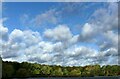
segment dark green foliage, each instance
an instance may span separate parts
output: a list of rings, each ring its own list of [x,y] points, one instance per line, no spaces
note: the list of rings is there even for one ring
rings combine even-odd
[[[13,67],[13,65],[9,64],[4,63],[6,64],[3,63],[2,69],[2,73],[3,77],[12,77],[15,71]]]
[[[2,77],[5,78],[9,78],[13,77],[11,78],[22,77],[39,77],[48,76],[46,77],[51,76],[77,76],[81,77],[92,76],[117,76],[119,75],[120,77],[120,66],[118,65],[108,65],[100,67],[100,65],[90,65],[82,67],[81,66],[77,67],[79,66],[68,67],[70,66],[65,67],[59,66],[41,65],[36,63],[32,63],[24,62],[20,63],[16,62],[4,62],[3,60],[2,65],[3,65],[2,70]]]
[[[24,68],[19,68],[21,69],[18,69],[16,73],[16,77],[28,77],[29,75],[29,71],[28,70]]]

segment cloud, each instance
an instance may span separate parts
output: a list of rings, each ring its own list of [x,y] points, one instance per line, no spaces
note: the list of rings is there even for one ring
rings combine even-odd
[[[27,58],[29,60],[27,61],[40,63],[42,64],[43,63],[49,64],[45,62],[51,62],[53,58],[54,57],[50,54],[46,53],[44,54],[38,54],[35,56],[36,55],[32,56],[31,56]]]
[[[78,46],[77,44],[69,46],[66,47],[64,43],[65,42],[60,41],[56,42],[50,41],[44,41],[41,36],[38,32],[34,32],[30,30],[26,30],[22,31],[23,30],[14,29],[8,36],[9,40],[3,43],[2,46],[2,56],[3,60],[9,60],[14,61],[16,60],[20,62],[24,61],[35,62],[43,64],[57,65],[72,66],[76,66],[80,65],[84,66],[85,65],[99,63],[103,65],[106,61],[109,64],[114,64],[116,63],[112,63],[111,60],[115,60],[117,55],[117,49],[113,48],[111,48],[105,51],[100,52],[96,50],[89,47],[83,46]],[[76,40],[78,36],[79,35],[74,35],[67,39],[67,41],[69,40],[74,39]],[[109,59],[110,57],[114,58],[110,60]],[[54,28],[50,30],[54,30],[56,28]],[[70,43],[72,42],[68,42],[66,43]],[[2,27],[5,28],[7,27]],[[81,61],[83,62],[80,62]]]
[[[57,24],[59,20],[57,13],[54,9],[51,9],[47,11],[37,15],[35,17],[29,18],[31,17],[27,14],[23,14],[20,19],[20,20],[24,26],[28,26],[32,27],[30,26],[35,27],[39,27],[48,23],[49,24]]]
[[[21,22],[23,26],[30,26],[29,20],[30,18],[28,17],[31,17],[27,14],[23,14],[20,18],[20,22]]]
[[[94,30],[90,24],[86,23],[83,27],[82,30],[82,32],[83,30],[82,35],[89,36],[91,35],[88,35],[94,33]]]
[[[46,22],[54,24],[58,23],[57,22],[57,18],[56,17],[55,10],[50,10],[42,14],[38,15],[33,19],[31,21],[33,24],[35,21],[36,25],[37,26],[38,26],[42,24],[42,23],[46,23]]]
[[[79,40],[82,41],[91,41],[91,39],[95,37],[96,34],[97,36],[97,32],[95,31],[97,31],[92,24],[86,23],[82,28],[82,32],[80,36],[79,35]]]
[[[76,44],[78,41],[79,35],[74,35],[68,42],[71,44]]]
[[[41,38],[39,33],[38,32],[34,32],[30,30],[20,31],[22,30],[14,29],[11,33],[9,37],[10,41],[15,42],[19,42],[19,43],[24,41],[27,45],[28,46],[36,44],[40,41],[41,41]]]
[[[93,7],[97,5],[100,5],[100,3],[97,3],[97,4],[93,2],[94,3],[83,3],[85,2],[81,3],[83,2],[77,2],[79,3],[74,2],[70,3],[72,2],[69,2],[65,3],[61,3],[57,6],[59,6],[58,10],[59,8],[60,10],[59,9],[58,12],[61,16],[61,18],[69,18],[69,20],[74,21],[72,19],[67,16],[76,17],[77,17],[81,19],[82,18],[88,18],[89,12],[84,12],[89,10],[87,9],[90,9],[90,7]],[[78,8],[79,6],[79,10]],[[76,14],[77,14],[77,15],[76,16]]]
[[[2,53],[2,45],[3,45],[6,40],[7,42],[8,36],[8,28],[4,27],[3,24],[4,21],[8,19],[6,18],[2,18],[4,19],[0,19],[0,57]]]
[[[77,47],[79,46],[75,46],[71,48],[70,48],[63,53],[69,56],[75,56],[75,57],[79,56],[84,57],[82,56],[87,57],[91,57],[96,55],[97,54],[96,50],[83,46]]]
[[[6,40],[7,39],[8,29],[9,28],[3,27],[1,24],[0,27],[0,39],[2,39]]]
[[[76,44],[78,41],[79,35],[73,35],[70,29],[67,25],[58,25],[58,26],[52,29],[48,29],[44,31],[44,37],[48,39],[49,40],[53,41],[54,42],[59,42],[60,44],[60,41],[62,46],[59,48],[62,49],[62,50],[58,52],[63,52],[63,48],[64,49],[67,49],[68,48],[72,45]]]
[[[52,52],[53,50],[53,44],[52,44],[49,42],[41,42],[39,43],[40,47],[45,51],[43,52]]]
[[[104,34],[107,40],[108,38],[109,42],[110,40],[112,44],[113,43],[115,45],[119,44],[118,43],[118,34],[117,34],[112,31],[108,31],[108,32]],[[114,37],[114,38],[113,39],[113,37]]]
[[[53,29],[48,29],[44,32],[44,36],[48,38],[50,38],[54,40],[60,41],[64,41],[68,40],[72,38],[72,34],[69,28],[65,25],[59,25]]]
[[[109,31],[105,33],[104,34],[105,39],[106,37],[106,42],[103,43],[105,44],[100,45],[100,48],[103,49],[107,49],[111,47],[113,47],[117,49],[118,49],[118,34],[113,32],[114,31]]]
[[[54,46],[54,50],[55,52],[59,52],[63,50],[64,48],[64,46],[62,42],[58,42],[53,45]]]
[[[100,50],[110,49],[108,48],[110,47],[114,47],[114,45],[117,49],[118,37],[118,15],[117,17],[118,13],[118,10],[117,3],[111,3],[109,4],[108,4],[107,8],[102,8],[95,10],[95,11],[91,16],[88,22],[84,24],[84,26],[82,28],[82,32],[79,36],[79,41],[82,42],[80,41],[85,42],[93,42],[95,43],[96,41],[96,45],[97,43],[99,47],[100,45]]]
[[[117,65],[118,63],[118,49],[110,47],[109,49],[103,51],[99,51],[98,55],[97,53],[97,58],[95,60],[96,62],[102,65],[106,65],[107,64],[112,65],[116,63]],[[113,63],[113,61],[114,61],[114,62]]]
[[[9,18],[0,18],[0,25],[3,26],[4,21],[5,21]]]
[[[116,3],[110,3],[108,7],[106,8],[97,9],[92,15],[92,17],[90,17],[89,21],[84,24],[79,35],[74,35],[71,31],[70,27],[67,25],[61,25],[59,24],[55,27],[50,29],[46,29],[43,33],[40,34],[39,32],[30,30],[26,30],[14,29],[13,31],[9,32],[8,33],[9,29],[7,27],[1,26],[0,27],[0,33],[2,33],[2,39],[0,39],[0,45],[3,49],[0,49],[0,53],[2,53],[2,56],[3,60],[9,60],[13,61],[15,60],[20,62],[24,61],[35,62],[45,64],[55,65],[72,66],[77,66],[81,65],[82,66],[92,64],[99,64],[103,65],[110,64],[118,64],[118,58],[117,60],[118,54],[118,50],[117,46],[118,42],[117,19],[117,12],[116,7],[117,9]],[[31,23],[34,22],[36,26],[40,26],[40,25],[45,22],[54,23],[52,24],[57,23],[57,19],[54,13],[54,10],[50,10],[33,18],[32,17]],[[89,41],[90,44],[96,43],[94,44],[98,46],[98,49],[90,47],[93,45],[86,45]],[[24,15],[25,18],[28,18],[28,15]],[[82,44],[80,43],[85,42],[86,44]],[[27,21],[28,19],[24,20]],[[43,34],[42,36],[40,35]]]
[[[2,51],[3,49],[2,53],[3,51],[2,56],[3,58],[7,58],[14,57],[12,58],[17,57],[20,55],[23,55],[20,53],[24,53],[24,50],[28,47],[32,45],[37,44],[40,40],[41,42],[41,40],[40,36],[38,32],[33,32],[29,30],[27,31],[23,31],[16,29],[15,29],[10,33],[8,39],[9,37],[8,41],[4,42],[4,44],[2,44]]]

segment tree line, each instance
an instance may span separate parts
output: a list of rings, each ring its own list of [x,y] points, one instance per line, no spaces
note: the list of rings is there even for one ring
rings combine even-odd
[[[75,66],[71,67],[67,66],[63,66],[49,65],[43,65],[35,63],[21,62],[23,63],[14,62],[2,61],[2,78],[14,78],[23,77],[21,78],[25,77],[23,78],[28,77],[49,77],[53,76],[55,77],[59,76],[70,77],[76,76],[81,77],[87,77],[91,76],[89,77],[98,76],[116,76],[120,75],[120,65],[109,65],[101,66],[97,64],[95,65],[79,66]]]

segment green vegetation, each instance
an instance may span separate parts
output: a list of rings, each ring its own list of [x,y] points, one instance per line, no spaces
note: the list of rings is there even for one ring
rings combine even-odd
[[[69,67],[57,66],[43,65],[35,63],[21,62],[23,63],[13,62],[6,62],[8,61],[4,62],[3,60],[2,65],[3,65],[2,68],[3,69],[2,72],[2,77],[4,78],[23,77],[42,77],[57,76],[76,76],[80,77],[93,76],[116,76],[120,75],[120,66],[116,65],[108,65],[100,67],[100,65],[90,65],[82,67],[80,66],[75,67],[77,66]]]

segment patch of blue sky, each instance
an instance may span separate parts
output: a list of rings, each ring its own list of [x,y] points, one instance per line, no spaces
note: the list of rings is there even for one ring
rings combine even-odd
[[[47,2],[47,3],[42,2],[38,3],[36,2],[34,3],[30,2],[24,3],[26,2],[21,2],[17,3],[19,2],[7,3],[8,2],[4,3],[3,4],[3,17],[7,17],[8,19],[9,20],[5,21],[4,26],[7,26],[8,27],[10,32],[15,29],[25,30],[28,29],[35,31],[37,31],[41,33],[42,35],[46,28],[47,29],[51,29],[55,27],[60,24],[66,24],[70,29],[73,34],[76,35],[81,33],[81,29],[84,24],[91,19],[91,16],[96,9],[106,7],[105,3],[92,3],[94,2],[88,3],[90,2],[84,3],[57,3]],[[48,23],[48,22],[41,24],[43,25],[37,26],[35,28],[34,24],[32,27],[32,25],[30,26],[26,24],[26,26],[22,25],[21,20],[20,22],[20,17],[25,14],[29,15],[29,20],[30,20],[38,15],[42,14],[52,9],[55,9],[56,12],[60,12],[60,13],[57,18],[60,18],[60,22],[59,20],[57,24]],[[98,49],[97,45],[93,44],[91,44],[81,43],[81,45],[91,46],[92,47],[96,49]]]
[[[104,7],[104,3],[58,3],[46,2],[48,3],[40,2],[41,3],[33,2],[35,3],[30,2],[24,3],[26,2],[18,2],[20,3],[16,2],[10,3],[5,2],[4,4],[3,2],[3,17],[7,17],[9,19],[4,23],[5,27],[6,25],[10,30],[11,31],[16,28],[17,30],[17,28],[22,30],[26,29],[30,29],[40,31],[41,33],[41,29],[47,28],[51,28],[56,26],[56,24],[45,23],[39,27],[29,26],[23,26],[20,21],[20,17],[25,14],[29,15],[29,19],[31,19],[35,17],[35,16],[43,13],[51,9],[55,9],[57,11],[63,11],[61,14],[57,15],[60,16],[57,18],[61,17],[60,20],[61,21],[57,23],[60,24],[65,24],[70,25],[68,26],[72,29],[74,29],[76,25],[82,25],[87,22],[92,13],[98,8]],[[68,7],[65,5],[75,5],[72,7]],[[88,7],[84,9],[82,8],[83,6],[86,7],[86,6],[90,6],[88,9]],[[65,11],[62,10],[66,7],[67,7],[67,11]],[[74,10],[70,10],[72,11],[70,13],[68,9],[70,9],[70,8]],[[76,34],[75,32],[72,33]]]

